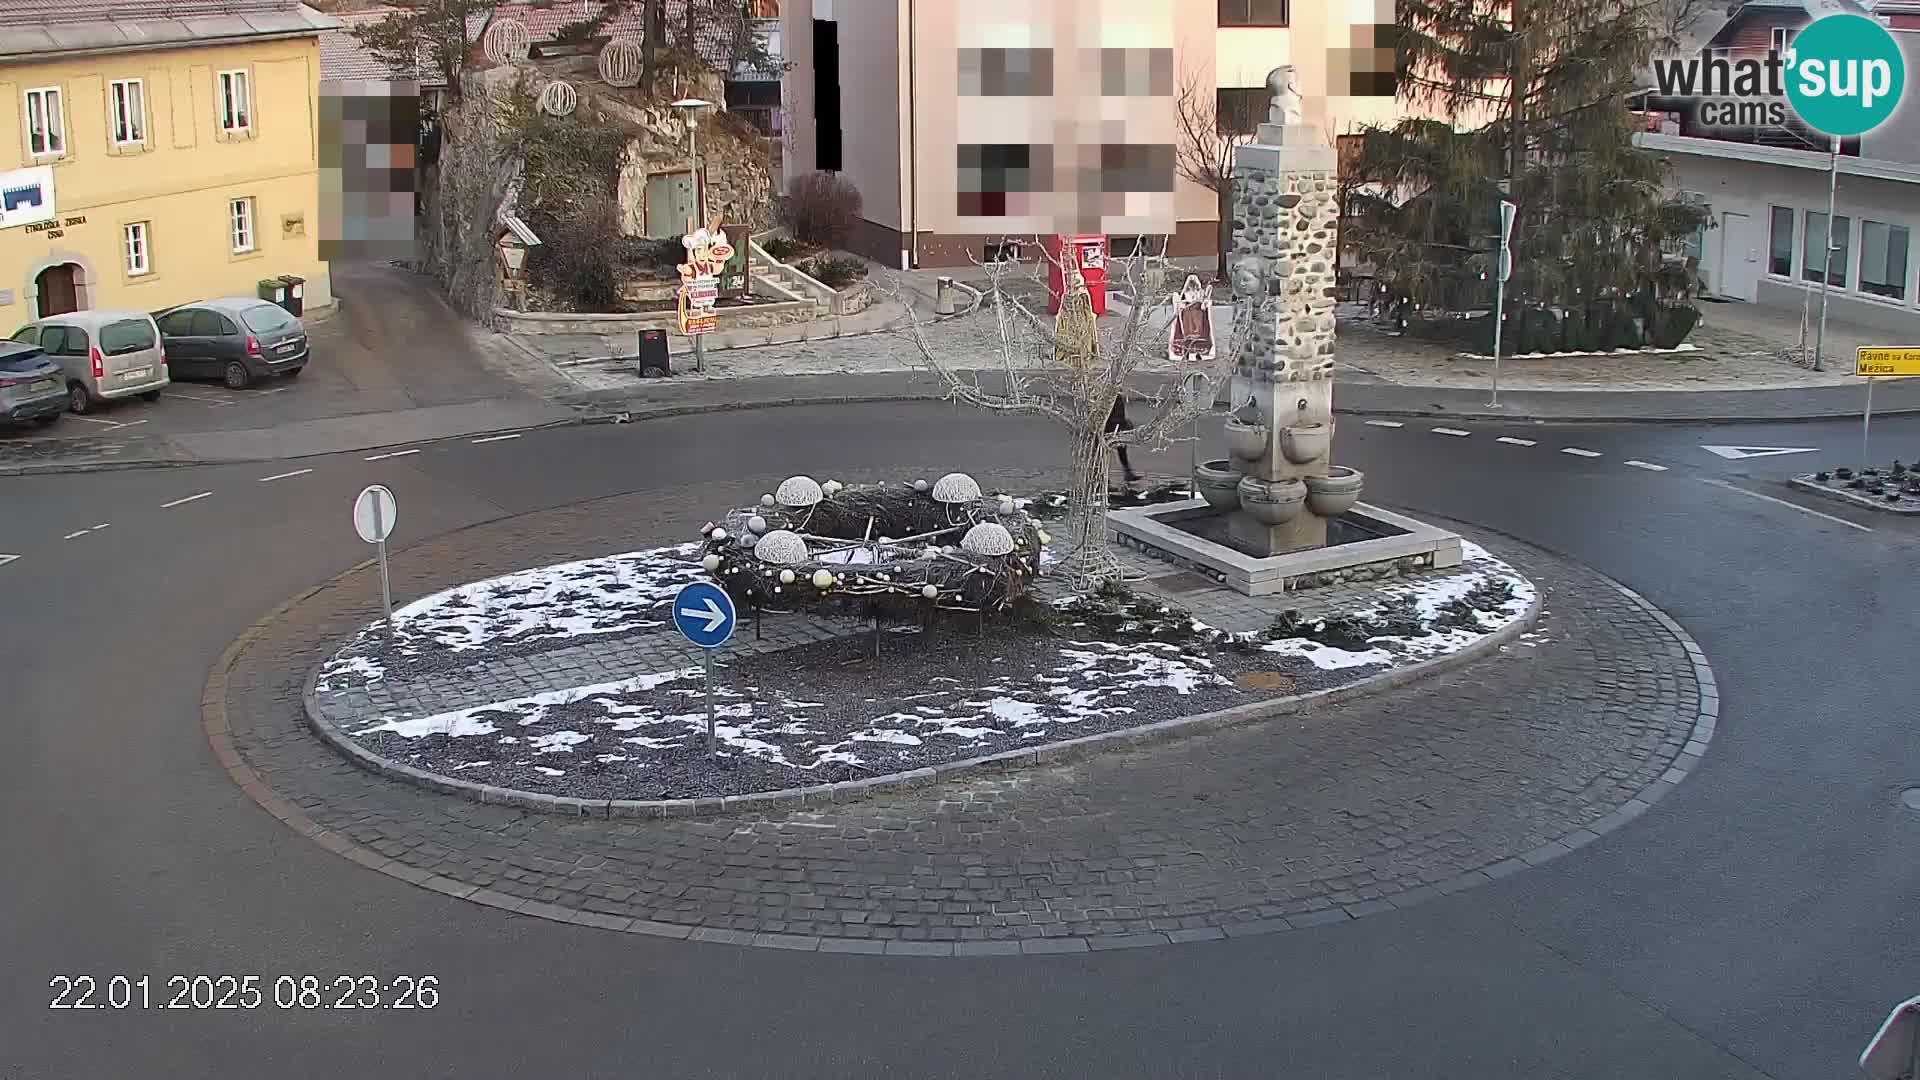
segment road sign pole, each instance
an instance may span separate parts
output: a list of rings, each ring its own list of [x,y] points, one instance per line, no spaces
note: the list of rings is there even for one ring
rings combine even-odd
[[[1873,463],[1870,452],[1870,425],[1875,378],[1869,375],[1866,380],[1867,384],[1866,404],[1863,416],[1862,443],[1863,449],[1861,463],[1863,469],[1872,467]],[[1917,1074],[1915,1080],[1920,1080],[1920,1074]]]
[[[694,345],[696,369],[696,373],[704,373],[704,334],[695,334],[694,339]]]
[[[704,672],[707,750],[709,757],[715,756],[717,743],[715,713],[713,694],[712,649],[702,650]]]
[[[1497,282],[1496,295],[1495,321],[1493,329],[1493,351],[1492,392],[1489,407],[1499,407],[1498,396],[1502,329],[1504,306],[1504,279]]]

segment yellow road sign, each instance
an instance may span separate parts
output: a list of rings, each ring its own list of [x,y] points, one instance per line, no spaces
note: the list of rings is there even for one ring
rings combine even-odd
[[[1861,347],[1857,349],[1856,367],[1855,374],[1859,376],[1920,376],[1920,346],[1907,347]]]

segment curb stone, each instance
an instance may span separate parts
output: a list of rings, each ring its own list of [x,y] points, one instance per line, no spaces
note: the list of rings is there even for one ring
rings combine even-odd
[[[409,766],[373,752],[322,718],[314,692],[323,663],[309,671],[302,694],[305,722],[320,740],[357,766],[386,777],[479,802],[509,805],[538,812],[602,819],[662,819],[757,813],[855,801],[922,788],[958,779],[1076,761],[1107,750],[1165,742],[1332,705],[1403,686],[1487,656],[1527,633],[1538,619],[1542,602],[1539,595],[1518,619],[1459,650],[1399,667],[1331,689],[1256,701],[1209,712],[938,764],[920,769],[822,785],[812,785],[714,798],[654,800],[596,800],[543,794],[464,781]]]
[[[1790,478],[1789,485],[1833,501],[1840,502],[1876,512],[1901,516],[1920,516],[1920,503],[1909,502],[1905,505],[1890,505],[1869,495],[1857,494],[1849,490],[1836,488],[1813,478],[1813,473]]]

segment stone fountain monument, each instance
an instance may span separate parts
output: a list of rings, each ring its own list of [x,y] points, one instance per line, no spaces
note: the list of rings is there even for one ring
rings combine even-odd
[[[1460,560],[1459,536],[1359,502],[1363,474],[1331,463],[1338,216],[1337,156],[1317,126],[1303,121],[1293,68],[1284,66],[1268,75],[1271,107],[1253,142],[1235,149],[1231,289],[1239,305],[1251,308],[1254,324],[1240,340],[1224,433],[1231,457],[1198,468],[1196,479],[1202,499],[1110,514],[1110,527],[1120,541],[1205,570],[1240,590],[1254,595],[1422,568],[1456,565]]]

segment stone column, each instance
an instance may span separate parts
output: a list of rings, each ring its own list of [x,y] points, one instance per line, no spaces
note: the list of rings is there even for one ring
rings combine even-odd
[[[1246,477],[1240,489],[1243,509],[1231,515],[1230,530],[1237,546],[1267,556],[1326,545],[1327,523],[1301,504],[1291,518],[1274,525],[1245,510],[1249,502],[1265,502],[1265,518],[1282,517],[1287,506],[1304,497],[1306,477],[1326,477],[1330,467],[1336,295],[1335,239],[1338,226],[1337,157],[1317,126],[1301,122],[1289,70],[1281,69],[1268,78],[1275,100],[1254,141],[1235,150],[1234,173],[1232,288],[1237,299],[1254,300],[1254,323],[1237,356],[1230,409],[1242,420],[1253,420],[1250,402],[1265,430],[1265,453],[1260,459],[1235,461]]]

